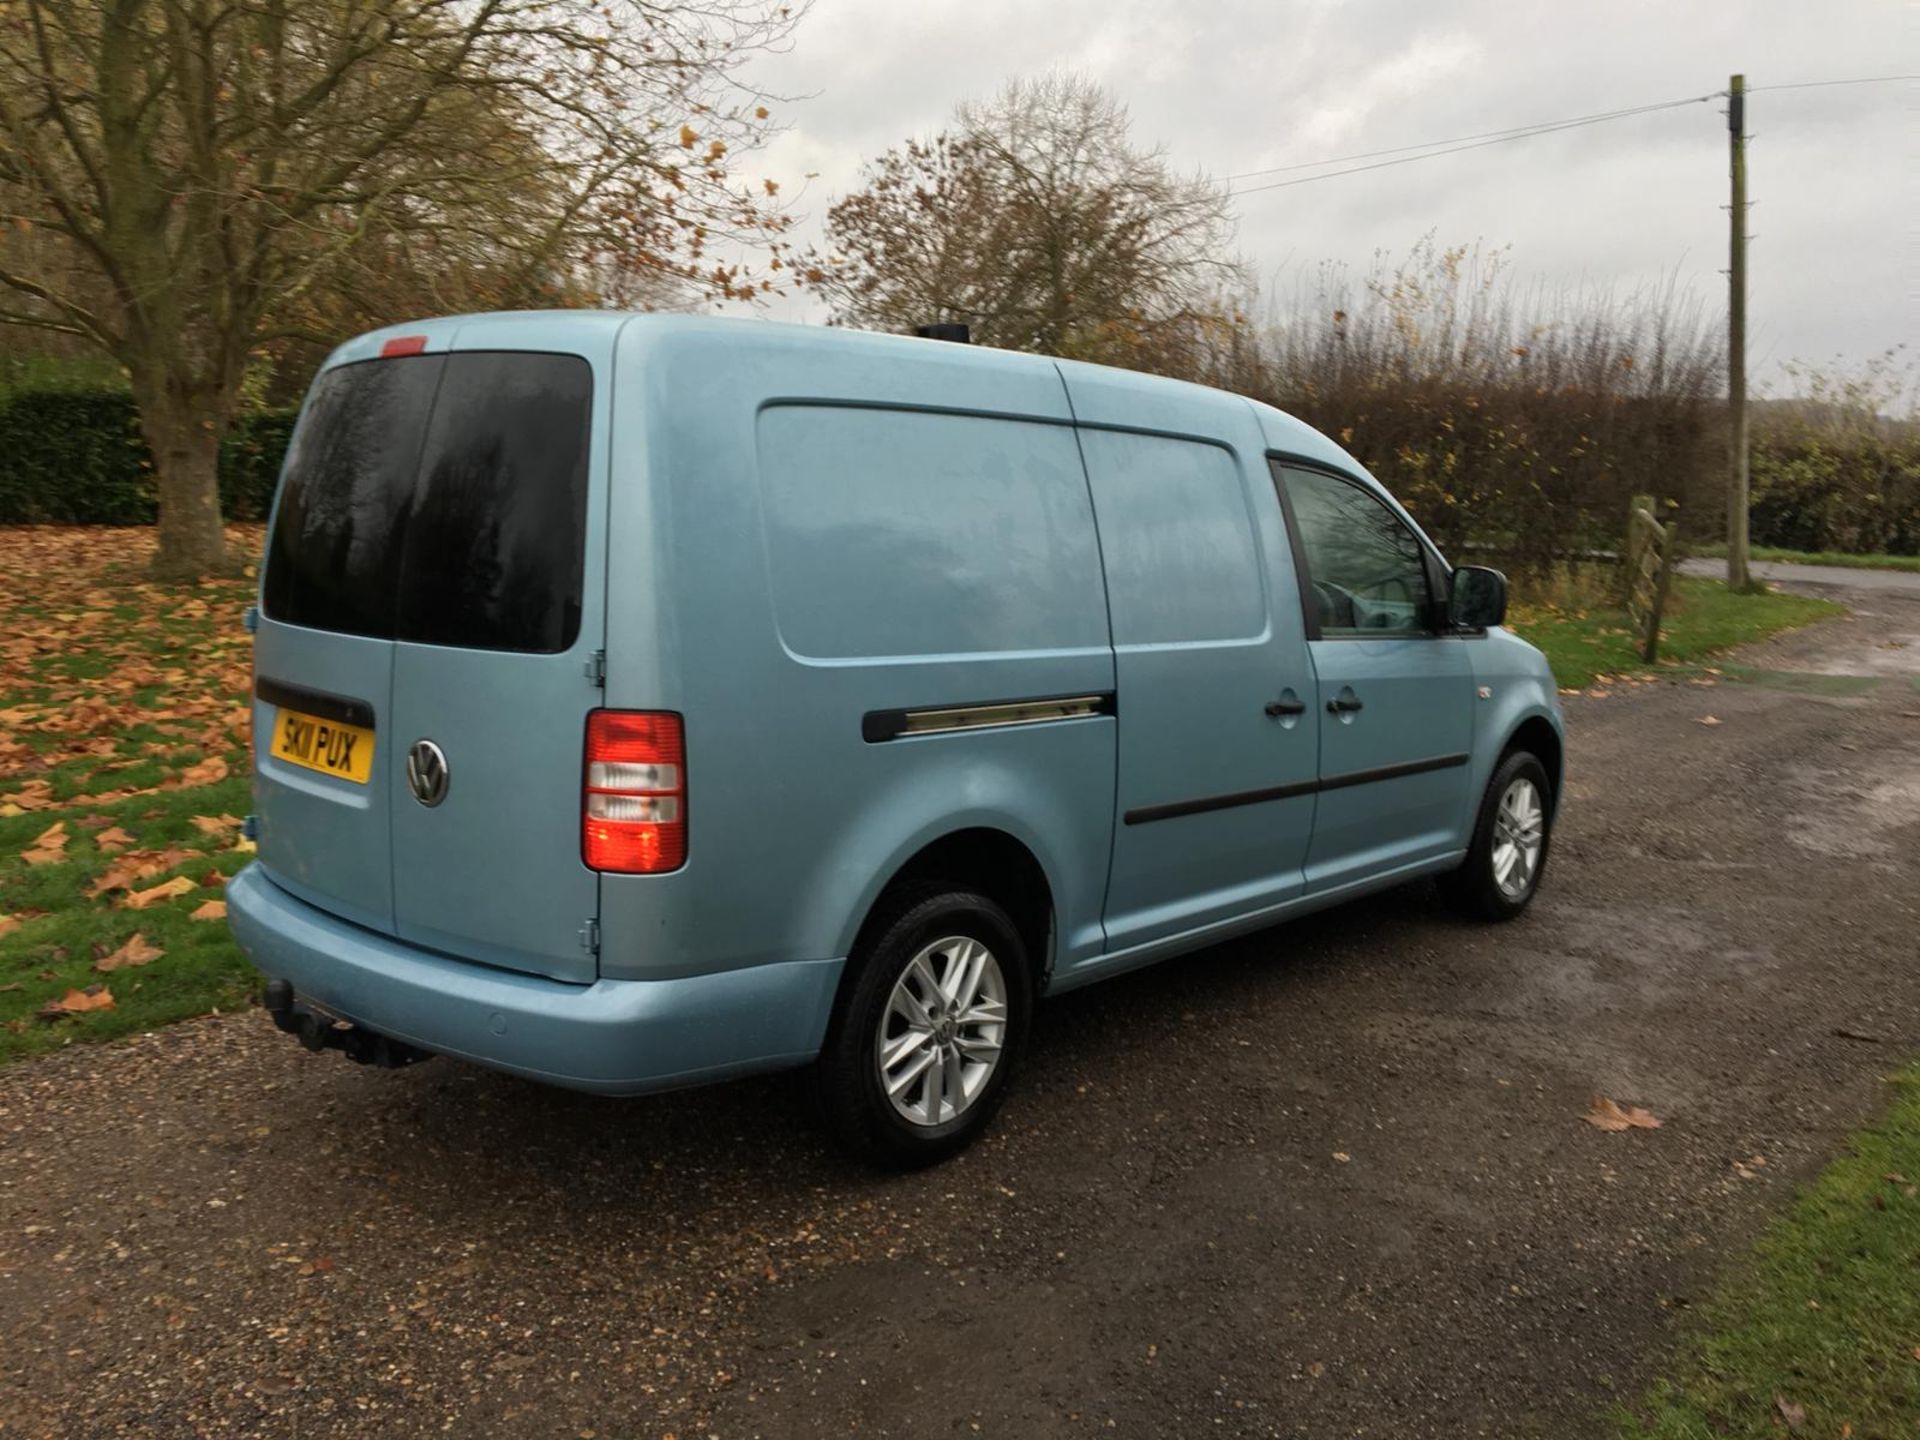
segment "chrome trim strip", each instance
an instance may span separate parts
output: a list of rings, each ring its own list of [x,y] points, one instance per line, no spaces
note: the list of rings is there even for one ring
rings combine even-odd
[[[869,712],[862,720],[862,736],[871,744],[908,736],[938,735],[983,728],[1002,728],[1114,714],[1115,698],[1111,692],[1039,697]]]

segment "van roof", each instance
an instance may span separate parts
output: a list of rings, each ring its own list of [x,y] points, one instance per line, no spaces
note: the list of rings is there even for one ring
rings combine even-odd
[[[1223,390],[1163,376],[985,346],[958,346],[951,342],[824,325],[808,325],[744,317],[582,309],[555,309],[472,313],[399,324],[361,334],[339,346],[328,357],[321,369],[378,357],[391,341],[421,337],[430,351],[454,348],[460,329],[482,323],[494,334],[505,328],[544,332],[528,348],[553,345],[556,333],[593,334],[601,345],[631,326],[646,331],[649,342],[670,342],[677,337],[712,339],[717,332],[731,332],[789,346],[800,340],[848,352],[883,350],[899,355],[925,353],[924,346],[941,346],[942,359],[1014,372],[1056,367],[1070,379],[1080,369],[1164,400],[1185,392],[1213,403],[1229,396],[1252,406],[1270,449],[1309,460],[1316,459],[1373,480],[1364,467],[1328,437],[1277,407]]]

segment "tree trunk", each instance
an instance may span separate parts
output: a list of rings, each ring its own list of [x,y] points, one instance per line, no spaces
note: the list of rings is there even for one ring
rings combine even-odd
[[[231,572],[222,525],[218,487],[218,459],[232,404],[231,397],[184,392],[162,383],[147,388],[136,383],[135,390],[142,428],[155,465],[159,509],[154,574],[158,579],[190,581]]]

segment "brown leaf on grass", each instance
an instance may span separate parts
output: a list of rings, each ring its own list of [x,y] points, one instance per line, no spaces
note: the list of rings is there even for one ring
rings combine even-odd
[[[44,779],[33,779],[23,783],[18,790],[0,795],[0,801],[17,806],[21,812],[50,808],[56,803],[53,796],[51,781]]]
[[[95,838],[96,844],[106,853],[115,853],[137,843],[136,838],[118,825],[99,831]]]
[[[215,817],[196,815],[191,817],[191,822],[201,833],[212,836],[221,836],[232,830],[237,830],[241,823],[239,818],[226,814]]]
[[[4,936],[20,926],[23,921],[17,916],[0,914],[0,936]]]
[[[142,934],[137,932],[117,950],[95,961],[94,967],[97,971],[110,972],[120,969],[147,965],[164,955],[164,950],[147,942]]]
[[[101,983],[83,989],[70,989],[58,1000],[48,1002],[38,1013],[41,1018],[52,1020],[69,1015],[110,1009],[114,1008],[114,1002],[110,989]]]
[[[1646,1129],[1659,1128],[1662,1122],[1648,1111],[1639,1107],[1622,1107],[1610,1098],[1595,1095],[1583,1119],[1596,1128],[1610,1132],[1617,1132],[1635,1128]]]
[[[200,852],[169,845],[163,850],[133,850],[121,856],[99,876],[87,892],[91,899],[115,889],[130,888],[136,882],[161,873],[199,856]]]
[[[190,913],[189,919],[196,921],[211,921],[225,918],[227,911],[226,901],[222,900],[210,900],[205,901]]]
[[[196,888],[195,882],[187,876],[177,876],[151,888],[129,893],[124,902],[128,909],[144,909],[160,901],[190,892]]]
[[[214,784],[228,777],[229,769],[227,761],[219,756],[212,756],[181,771],[178,776],[161,784],[160,789],[192,788]]]
[[[1791,1432],[1799,1432],[1806,1424],[1806,1414],[1804,1406],[1787,1400],[1783,1395],[1776,1394],[1774,1398],[1774,1410],[1779,1420]]]
[[[202,876],[199,883],[204,888],[215,888],[224,886],[229,878],[224,874],[216,869],[207,872]]]
[[[67,859],[64,851],[69,839],[64,820],[56,823],[40,834],[29,849],[20,852],[21,857],[27,864],[36,866],[62,862]]]

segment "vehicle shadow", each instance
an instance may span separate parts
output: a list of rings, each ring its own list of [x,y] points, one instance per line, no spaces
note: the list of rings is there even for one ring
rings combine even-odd
[[[602,1224],[628,1214],[669,1235],[675,1222],[775,1227],[816,1206],[822,1193],[855,1203],[952,1183],[935,1177],[982,1169],[1013,1177],[1045,1150],[1021,1138],[1046,1122],[1083,1076],[1119,1065],[1181,1065],[1179,1032],[1262,1009],[1317,1011],[1316,993],[1335,980],[1352,984],[1351,968],[1387,963],[1420,929],[1450,923],[1427,885],[1412,885],[1142,969],[1045,1002],[1009,1109],[983,1143],[945,1166],[913,1176],[877,1172],[836,1154],[816,1117],[809,1078],[803,1070],[650,1097],[617,1099],[580,1095],[444,1059],[403,1072],[344,1074],[320,1121],[371,1170],[385,1170],[415,1203],[457,1226],[461,1209],[471,1206],[474,1223],[496,1233],[504,1209],[550,1224]]]

